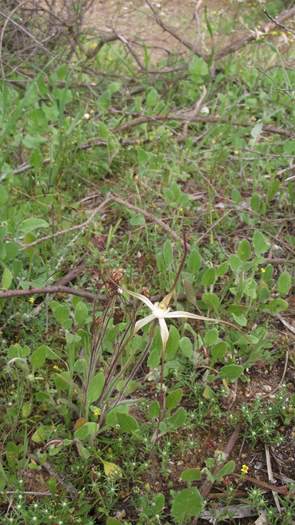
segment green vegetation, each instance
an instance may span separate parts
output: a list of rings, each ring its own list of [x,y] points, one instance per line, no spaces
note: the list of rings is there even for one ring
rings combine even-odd
[[[294,49],[294,36],[278,27],[275,33],[287,35],[289,48],[283,55],[274,35],[219,61],[214,73],[211,61],[191,53],[182,58],[174,55],[151,67],[152,59],[149,48],[144,49],[144,70],[139,72],[133,55],[123,53],[121,43],[107,43],[90,59],[84,54],[90,43],[86,40],[67,61],[64,43],[57,43],[50,58],[41,52],[17,68],[11,56],[11,66],[0,82],[0,379],[1,454],[0,459],[0,524],[148,525],[209,523],[208,511],[220,523],[241,523],[232,509],[245,505],[258,515],[264,512],[269,524],[294,524],[294,426],[295,422],[293,301],[295,246],[294,217],[295,187],[293,158],[295,154],[294,103],[295,70],[288,67],[288,52]],[[137,293],[157,304],[158,319],[142,327],[134,323],[151,313]],[[253,26],[261,16],[260,7],[251,8],[244,21]],[[267,468],[265,451],[273,451],[275,484]],[[210,37],[217,30],[207,12],[205,26]],[[281,2],[269,2],[272,17],[282,8]],[[172,311],[189,312],[196,317],[169,315]],[[231,434],[235,436],[230,450],[226,449]],[[169,339],[165,340],[165,320],[169,329]]]

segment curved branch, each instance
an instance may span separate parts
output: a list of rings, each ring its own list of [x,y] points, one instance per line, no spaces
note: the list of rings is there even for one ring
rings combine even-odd
[[[42,288],[35,288],[19,290],[14,290],[0,291],[0,299],[5,299],[19,297],[23,297],[37,295],[56,294],[60,293],[78,296],[86,299],[90,302],[94,302],[96,298],[96,295],[88,291],[83,289],[79,289],[63,286],[50,286]]]

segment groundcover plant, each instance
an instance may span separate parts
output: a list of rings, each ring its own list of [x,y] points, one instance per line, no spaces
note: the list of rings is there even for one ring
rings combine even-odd
[[[0,414],[0,524],[75,525],[174,525],[219,524],[293,525],[295,513],[294,265],[295,259],[294,91],[295,7],[288,1],[140,1],[6,1],[0,8]]]

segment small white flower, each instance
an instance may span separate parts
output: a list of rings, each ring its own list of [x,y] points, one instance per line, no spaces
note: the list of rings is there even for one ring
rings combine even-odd
[[[203,106],[200,111],[200,113],[204,115],[208,115],[210,112],[210,108],[209,110],[208,106]]]
[[[135,324],[134,333],[136,333],[146,325],[155,320],[158,320],[163,347],[165,350],[169,336],[169,331],[165,319],[183,318],[187,318],[214,322],[218,322],[218,320],[184,311],[170,311],[169,304],[172,297],[171,293],[166,296],[161,302],[152,303],[148,298],[141,294],[127,290],[123,290],[128,294],[138,299],[146,305],[150,309],[151,313],[142,319],[138,320]]]

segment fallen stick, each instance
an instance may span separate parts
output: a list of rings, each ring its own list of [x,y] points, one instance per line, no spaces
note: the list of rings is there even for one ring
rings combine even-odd
[[[94,302],[96,298],[96,295],[86,290],[67,287],[65,286],[47,286],[49,287],[39,288],[24,289],[12,290],[0,291],[0,299],[6,299],[10,298],[31,296],[35,295],[56,294],[60,293],[78,296],[86,299],[90,302]]]
[[[48,461],[47,461],[40,463],[40,460],[39,460],[37,455],[31,454],[33,455],[30,455],[33,461],[38,463],[41,467],[45,469],[51,477],[55,478],[58,482],[64,489],[72,499],[76,499],[78,495],[78,491],[70,481],[65,481],[64,477],[55,471]]]
[[[114,194],[113,196],[112,194],[112,200],[117,203],[122,205],[125,207],[143,215],[146,219],[157,224],[176,241],[181,242],[183,241],[181,237],[168,226],[168,225],[151,213],[139,207],[134,205]]]
[[[248,482],[268,491],[275,492],[284,496],[288,495],[289,491],[288,487],[286,486],[278,486],[278,487],[269,483],[253,477],[247,475],[243,475],[243,477],[237,474],[232,474],[233,477],[237,478],[241,482]]]

